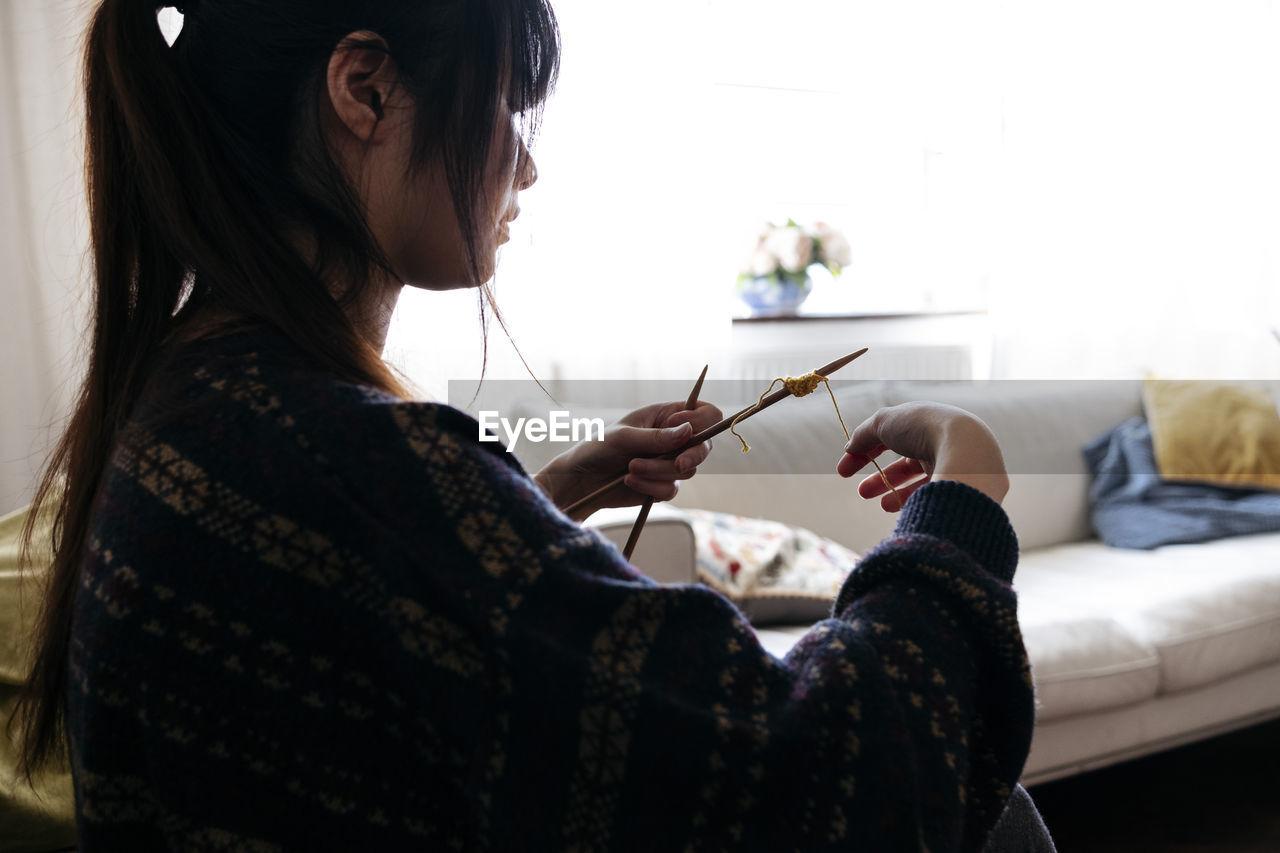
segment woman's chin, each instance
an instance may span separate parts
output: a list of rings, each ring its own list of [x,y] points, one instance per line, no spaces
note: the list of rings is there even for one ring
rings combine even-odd
[[[405,282],[406,286],[412,287],[416,289],[436,292],[466,289],[474,289],[479,287],[486,283],[489,279],[478,282],[466,281],[444,282]]]
[[[482,264],[479,273],[481,277],[477,279],[470,271],[457,270],[449,274],[438,274],[426,276],[418,276],[405,282],[406,285],[417,289],[435,291],[444,291],[477,288],[492,279],[496,265],[496,257],[487,264]]]

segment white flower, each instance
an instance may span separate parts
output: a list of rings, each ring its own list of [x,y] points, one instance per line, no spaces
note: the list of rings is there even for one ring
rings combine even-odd
[[[812,260],[812,239],[799,227],[785,227],[774,230],[765,240],[766,248],[776,256],[782,268],[791,273],[803,272]]]
[[[821,241],[825,237],[835,232],[833,228],[827,223],[823,221],[816,221],[805,228],[806,233],[812,237]]]
[[[772,225],[763,222],[757,231],[756,237],[750,248],[744,255],[744,261],[739,270],[740,275],[747,276],[763,276],[773,272],[777,265],[777,260],[765,247],[767,238],[772,230]]]
[[[779,265],[779,259],[766,248],[762,246],[753,253],[746,272],[754,276],[765,276],[776,271]]]
[[[753,246],[740,270],[740,275],[759,277],[775,274],[792,275],[804,273],[810,264],[819,263],[836,273],[852,262],[851,246],[843,234],[825,222],[819,221],[802,227],[789,220],[787,225],[777,226],[767,223],[760,226]]]
[[[822,221],[817,221],[806,228],[806,232],[814,239],[818,241],[819,262],[837,271],[841,268],[849,265],[852,261],[850,244],[842,234],[827,223]]]
[[[833,230],[820,238],[821,252],[824,260],[841,268],[849,265],[852,261],[852,251],[848,240],[839,232]]]

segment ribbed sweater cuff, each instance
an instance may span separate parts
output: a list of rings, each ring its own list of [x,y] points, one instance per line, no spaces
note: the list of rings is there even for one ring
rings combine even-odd
[[[964,483],[943,480],[929,483],[919,489],[908,499],[895,529],[895,537],[906,537],[921,534],[948,541],[967,553],[990,573],[1007,582],[1012,581],[1017,562],[1018,548],[1017,538],[1005,512],[998,503],[982,492]]]
[[[895,575],[898,558],[905,556],[912,559],[941,553],[964,554],[983,568],[987,574],[1006,584],[1011,583],[1015,571],[1018,553],[1017,539],[1004,511],[998,503],[973,487],[954,481],[939,481],[927,484],[919,489],[908,499],[899,519],[894,535],[866,554],[844,582],[832,608],[832,616],[838,618],[851,601],[884,578]]]

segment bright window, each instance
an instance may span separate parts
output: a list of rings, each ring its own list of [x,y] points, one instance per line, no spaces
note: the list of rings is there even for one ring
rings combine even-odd
[[[541,375],[688,374],[690,362],[727,345],[732,284],[756,225],[763,220],[827,220],[850,238],[855,262],[835,284],[821,282],[810,303],[825,310],[878,311],[988,307],[995,325],[997,376],[1243,373],[1265,363],[1280,366],[1280,348],[1269,331],[1280,319],[1274,262],[1280,141],[1280,77],[1276,17],[1268,0],[1173,2],[1129,0],[914,2],[659,0],[638,7],[587,0],[559,0],[564,46],[562,77],[535,151],[542,180],[522,198],[523,213],[499,270],[497,294],[517,341]],[[478,374],[479,336],[473,295],[406,294],[394,340],[427,379]],[[491,375],[522,375],[500,333],[491,338]]]

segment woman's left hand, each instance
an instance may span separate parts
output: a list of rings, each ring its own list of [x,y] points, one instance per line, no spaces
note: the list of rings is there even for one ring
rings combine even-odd
[[[584,441],[554,458],[534,479],[559,507],[565,507],[604,485],[626,470],[624,482],[573,513],[572,517],[579,522],[601,508],[639,505],[649,497],[664,501],[674,498],[678,488],[677,481],[690,478],[710,451],[710,441],[691,447],[672,459],[654,458],[678,449],[696,433],[718,422],[722,417],[720,410],[710,403],[700,402],[694,410],[685,410],[682,401],[649,405],[633,411],[605,430],[603,441]]]

